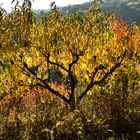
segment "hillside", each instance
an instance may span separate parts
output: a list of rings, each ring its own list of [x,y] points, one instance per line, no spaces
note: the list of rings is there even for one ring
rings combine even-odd
[[[133,0],[133,2],[131,2],[128,0],[121,2],[119,2],[119,0],[118,1],[108,2],[103,5],[103,10],[108,11],[113,11],[117,13],[122,16],[124,20],[130,22],[130,23],[135,22],[136,22],[140,23],[140,1],[138,0],[134,1],[136,0]]]
[[[137,2],[135,1],[131,2],[127,0],[123,1],[118,1],[120,0],[115,1],[113,0],[109,0],[107,1],[102,4],[102,8],[103,10],[108,12],[112,12],[112,11],[117,13],[122,16],[125,21],[132,22],[136,22],[140,23],[140,1],[137,0]],[[83,11],[90,7],[92,4],[91,2],[87,2],[87,3],[76,5],[71,5],[64,7],[63,7],[59,9],[63,12],[74,11]]]
[[[133,2],[132,2],[129,0],[116,0],[118,1],[110,0],[105,0],[107,1],[102,4],[102,8],[103,10],[108,12],[112,12],[112,11],[122,16],[123,19],[128,22],[133,23],[131,22],[136,22],[140,23],[140,1],[138,0],[133,0]],[[70,11],[77,11],[81,12],[89,8],[92,4],[91,2],[88,2],[86,3],[74,5],[69,5],[65,7],[60,7],[59,10],[64,13],[68,13]],[[36,12],[40,15],[44,14],[45,13],[47,12],[44,10],[37,10],[39,11],[34,11]]]

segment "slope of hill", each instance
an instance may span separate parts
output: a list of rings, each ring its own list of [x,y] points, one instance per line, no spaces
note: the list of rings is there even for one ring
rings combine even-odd
[[[105,0],[107,1],[102,4],[102,9],[105,11],[110,12],[114,11],[113,12],[117,13],[122,16],[123,19],[128,22],[133,23],[131,22],[136,22],[140,23],[140,0],[133,0],[133,2],[132,2],[129,0]],[[92,4],[91,2],[87,2],[87,3],[76,5],[69,5],[65,7],[61,7],[60,10],[61,12],[68,13],[70,11],[78,11],[80,12],[85,10],[91,6]]]
[[[140,0],[105,0],[102,5],[102,10],[106,11],[107,12],[114,12],[118,14],[126,21],[130,23],[135,22],[140,23]],[[80,12],[84,11],[90,7],[91,5],[92,7],[92,2],[86,2],[86,3],[74,5],[69,5],[65,7],[59,7],[59,10],[64,13],[68,13],[69,11],[73,11]],[[35,14],[36,13],[39,15],[43,15],[50,11],[51,10],[42,10],[38,9],[40,10],[35,10]]]
[[[129,23],[136,22],[140,23],[140,0],[133,0],[133,2],[129,1],[131,0],[126,0],[119,2],[119,0],[111,2],[110,1],[105,3],[102,8],[104,9],[102,10],[109,11],[113,11],[117,13],[122,16],[122,18],[126,21],[131,22]]]

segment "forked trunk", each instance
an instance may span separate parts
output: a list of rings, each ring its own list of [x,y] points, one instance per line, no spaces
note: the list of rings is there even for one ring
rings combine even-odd
[[[70,109],[71,111],[78,110],[79,110],[79,103],[75,100],[74,100],[70,102]]]

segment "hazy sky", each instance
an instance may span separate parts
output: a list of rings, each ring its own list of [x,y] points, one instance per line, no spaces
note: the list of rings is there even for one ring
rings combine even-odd
[[[65,6],[71,4],[78,4],[90,1],[88,0],[34,0],[34,2],[32,2],[32,8],[35,9],[49,9],[50,7],[50,3],[54,1],[55,1],[57,6]],[[10,11],[11,7],[15,6],[14,5],[13,3],[11,6],[11,1],[13,0],[0,0],[0,4],[3,3],[2,8],[4,8],[8,11]],[[18,0],[21,1],[23,0]]]

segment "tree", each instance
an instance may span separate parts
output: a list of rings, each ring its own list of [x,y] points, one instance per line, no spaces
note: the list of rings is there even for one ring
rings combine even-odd
[[[18,0],[14,11],[10,14],[5,16],[1,14],[1,28],[0,35],[3,36],[1,43],[2,52],[1,57],[2,62],[6,61],[10,66],[12,73],[12,79],[13,77],[15,86],[21,80],[27,85],[33,88],[37,86],[46,89],[51,93],[57,96],[69,105],[72,111],[79,108],[80,101],[91,91],[91,94],[94,86],[104,86],[109,80],[115,72],[122,70],[132,59],[134,55],[139,54],[137,47],[135,46],[134,51],[131,47],[132,36],[129,30],[129,26],[116,16],[109,15],[101,11],[100,8],[95,8],[95,5],[89,9],[85,15],[81,14],[73,13],[69,16],[64,15],[58,11],[54,3],[51,4],[51,13],[47,16],[45,16],[39,22],[31,10],[31,1],[23,1],[22,7],[18,6]],[[63,75],[63,83],[69,76],[69,90],[66,96],[52,87],[52,82],[49,81],[52,71],[57,68]],[[79,93],[77,89],[83,87],[85,88]]]
[[[47,16],[37,17],[31,10],[31,2],[27,0],[22,1],[20,7],[19,2],[14,0],[16,6],[11,13],[7,14],[4,9],[0,8],[0,106],[1,134],[0,139],[30,139],[47,139],[51,138],[62,139],[62,137],[70,139],[103,139],[115,137],[122,139],[129,139],[133,138],[140,139],[137,133],[139,129],[139,100],[140,66],[139,62],[140,54],[139,44],[140,40],[140,27],[136,24],[129,25],[123,21],[120,17],[114,14],[103,13],[100,9],[100,4],[96,1],[91,8],[83,13],[79,13],[71,12],[65,15],[59,11],[53,2],[51,5],[51,11]]]

